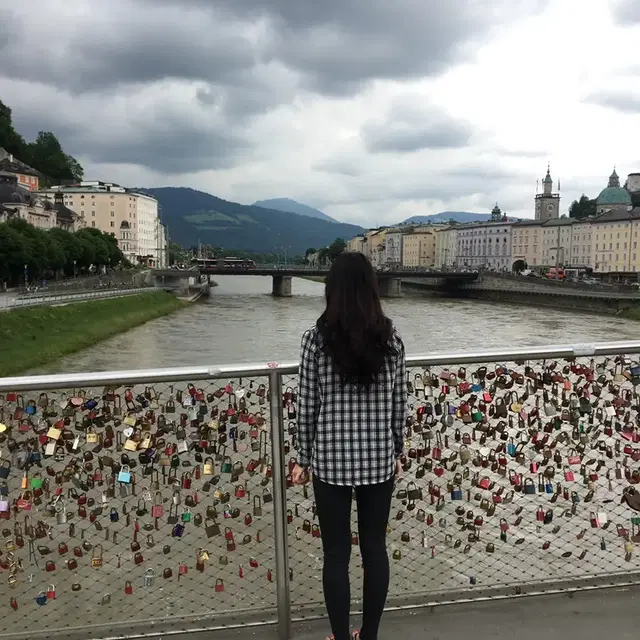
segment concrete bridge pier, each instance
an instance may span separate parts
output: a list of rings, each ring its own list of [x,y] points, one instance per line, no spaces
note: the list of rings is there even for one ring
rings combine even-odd
[[[288,276],[274,275],[272,278],[273,282],[272,287],[272,295],[278,297],[292,297],[292,277]]]
[[[381,297],[388,298],[401,297],[401,279],[392,277],[383,277],[378,279],[379,292]]]

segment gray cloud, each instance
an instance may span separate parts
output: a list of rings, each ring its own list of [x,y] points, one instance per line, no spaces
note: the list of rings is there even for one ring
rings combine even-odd
[[[548,0],[532,0],[525,5],[508,0],[473,0],[466,2],[463,11],[456,3],[437,0],[398,0],[394,2],[383,0],[243,0],[137,0],[148,5],[207,7],[211,12],[221,10],[242,20],[264,21],[277,35],[268,51],[275,58],[303,73],[306,86],[323,93],[340,95],[355,92],[367,81],[382,78],[389,79],[412,78],[437,74],[453,61],[470,52],[464,45],[481,40],[497,23],[503,25],[511,20],[538,12],[547,5]]]
[[[229,126],[222,111],[211,106],[189,101],[179,102],[168,100],[155,102],[149,95],[137,93],[130,100],[118,101],[105,94],[82,98],[64,99],[52,92],[40,91],[41,100],[33,101],[22,99],[13,111],[16,126],[27,139],[33,139],[40,130],[53,130],[63,143],[65,150],[73,155],[81,156],[97,164],[136,164],[157,172],[176,175],[199,171],[231,168],[239,161],[242,154],[251,149],[250,143],[238,132]],[[49,104],[57,104],[59,108],[51,110]]]
[[[361,131],[361,136],[367,150],[374,153],[405,153],[428,149],[447,149],[464,147],[469,143],[472,133],[468,124],[454,119],[435,109],[419,108],[412,105],[396,103],[384,119],[365,124]]]
[[[613,8],[614,19],[619,23],[625,25],[632,25],[640,23],[640,6],[636,0],[617,0]]]
[[[597,93],[590,94],[585,100],[586,102],[613,109],[625,113],[630,113],[635,114],[640,113],[640,95],[635,95],[628,91],[603,90]]]
[[[251,139],[253,120],[282,105],[291,105],[301,90],[347,96],[374,79],[410,79],[442,73],[454,61],[472,56],[472,45],[481,41],[491,29],[540,10],[548,0],[467,0],[464,11],[441,0],[325,0],[108,0],[37,0],[9,6],[0,0],[0,90],[2,99],[13,108],[18,128],[29,138],[42,129],[55,131],[67,151],[96,163],[129,163],[163,173],[179,174],[237,166],[260,141]],[[434,113],[418,114],[413,122],[402,111],[390,114],[390,127],[362,128],[370,149],[405,152],[425,148],[439,149],[463,146],[471,135],[464,125]],[[326,162],[318,169],[341,173],[355,180],[362,172],[348,160],[339,165]]]

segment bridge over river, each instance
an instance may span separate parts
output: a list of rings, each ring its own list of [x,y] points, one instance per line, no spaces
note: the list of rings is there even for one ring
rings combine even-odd
[[[325,277],[329,271],[325,268],[311,268],[297,265],[285,266],[261,265],[255,268],[233,267],[218,265],[208,265],[206,266],[198,266],[197,270],[200,274],[209,276],[216,275],[271,276],[273,280],[273,295],[281,297],[290,297],[292,293],[292,277]],[[384,297],[396,297],[400,295],[402,279],[409,277],[421,280],[430,280],[449,287],[453,287],[462,283],[473,282],[478,278],[478,272],[442,272],[398,269],[377,272],[380,293]]]

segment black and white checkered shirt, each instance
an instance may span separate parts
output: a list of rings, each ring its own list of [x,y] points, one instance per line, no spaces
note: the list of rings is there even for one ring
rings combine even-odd
[[[393,342],[398,354],[389,357],[377,383],[366,389],[360,390],[352,384],[342,385],[331,359],[319,346],[320,335],[315,327],[302,334],[297,419],[298,432],[297,447],[299,464],[304,467],[311,466],[312,472],[321,480],[330,484],[351,486],[383,483],[394,474],[396,457],[403,452],[407,394],[405,352],[403,341],[394,329]]]

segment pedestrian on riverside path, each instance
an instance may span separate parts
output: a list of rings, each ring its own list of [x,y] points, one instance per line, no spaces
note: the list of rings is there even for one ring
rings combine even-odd
[[[324,553],[323,582],[325,601],[333,634],[328,638],[338,640],[377,640],[379,624],[386,600],[389,581],[389,561],[386,546],[386,533],[395,478],[400,475],[407,394],[404,344],[392,324],[382,311],[375,272],[363,253],[341,253],[333,262],[326,283],[326,308],[314,326],[302,336],[298,400],[298,459],[292,473],[294,483],[303,484],[312,479]],[[354,487],[357,506],[359,542],[364,571],[362,630],[350,633],[349,613],[350,603],[349,563],[351,551],[351,506]]]

